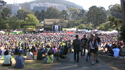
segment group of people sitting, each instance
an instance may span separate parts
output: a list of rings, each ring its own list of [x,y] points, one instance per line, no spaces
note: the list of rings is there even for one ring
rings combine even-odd
[[[16,65],[15,63],[15,68],[23,68],[24,66],[24,61],[27,60],[43,60],[47,63],[53,63],[54,59],[54,55],[57,56],[57,54],[59,58],[59,56],[63,51],[65,48],[64,46],[61,46],[57,48],[54,47],[56,46],[50,47],[48,44],[45,48],[41,47],[37,47],[39,48],[32,46],[31,50],[30,48],[25,49],[26,53],[23,53],[22,49],[21,49],[17,47],[14,49],[14,53],[13,51],[10,52],[12,53],[8,53],[11,51],[9,50],[13,50],[9,48],[9,49],[6,48],[2,50],[1,55],[5,56],[4,57],[3,67],[4,66],[11,66],[12,64],[12,60],[11,59],[12,57],[11,56],[15,55],[13,54],[17,55],[19,55],[15,57]],[[26,54],[26,58],[25,59],[22,55],[21,57],[22,52],[25,56]]]
[[[106,54],[107,53],[109,52],[110,54],[110,56],[118,57],[121,56],[125,56],[124,52],[122,51],[122,47],[120,47],[124,45],[123,44],[122,42],[115,42],[111,43],[107,42],[101,46],[103,47],[103,48]],[[105,48],[107,48],[107,51],[105,51]]]

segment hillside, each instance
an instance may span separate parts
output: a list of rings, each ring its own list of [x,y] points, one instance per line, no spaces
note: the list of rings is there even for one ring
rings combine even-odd
[[[74,3],[64,0],[36,0],[34,1],[28,2],[20,4],[22,9],[25,9],[30,10],[30,4],[34,3],[47,2],[53,3],[62,4],[66,5],[67,8],[71,7],[81,9],[83,9],[83,7],[79,5],[77,5]]]

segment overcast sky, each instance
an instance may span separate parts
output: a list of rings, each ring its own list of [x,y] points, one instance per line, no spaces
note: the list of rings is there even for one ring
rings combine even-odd
[[[108,6],[113,4],[113,5],[117,3],[118,4],[120,4],[120,0],[66,0],[68,1],[76,3],[77,5],[81,5],[85,10],[88,10],[91,6],[95,5],[99,7],[100,6],[104,7],[107,11],[108,7]],[[6,1],[8,3],[14,3],[14,1],[16,1],[16,3],[20,3],[32,1],[32,0],[3,0]]]

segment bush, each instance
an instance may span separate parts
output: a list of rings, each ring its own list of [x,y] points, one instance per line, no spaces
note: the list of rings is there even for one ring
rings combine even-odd
[[[108,31],[112,31],[114,29],[110,28],[109,27]]]

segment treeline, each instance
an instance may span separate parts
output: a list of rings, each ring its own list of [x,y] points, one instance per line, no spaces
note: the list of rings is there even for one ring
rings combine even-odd
[[[110,20],[107,18],[110,16],[114,16],[115,18],[122,19],[122,15],[120,11],[119,12],[120,5],[118,4],[114,4],[116,5],[110,5],[108,10],[104,10],[106,9],[104,7],[100,7],[94,6],[90,7],[88,11],[83,10],[85,9],[81,9],[71,8],[71,7],[66,10],[60,11],[55,8],[51,7],[47,8],[47,11],[42,10],[42,11],[39,12],[39,11],[34,12],[32,11],[22,9],[17,12],[17,15],[11,16],[11,13],[9,9],[5,8],[3,10],[0,14],[1,14],[0,23],[0,28],[3,29],[13,29],[22,28],[31,27],[35,28],[39,23],[40,22],[44,20],[45,19],[60,19],[69,20],[67,26],[65,26],[69,28],[74,27],[76,27],[82,29],[93,29],[97,28],[95,29],[106,30],[111,30],[114,28],[108,24],[110,24],[110,23],[106,21]],[[13,23],[13,26],[10,25]]]

